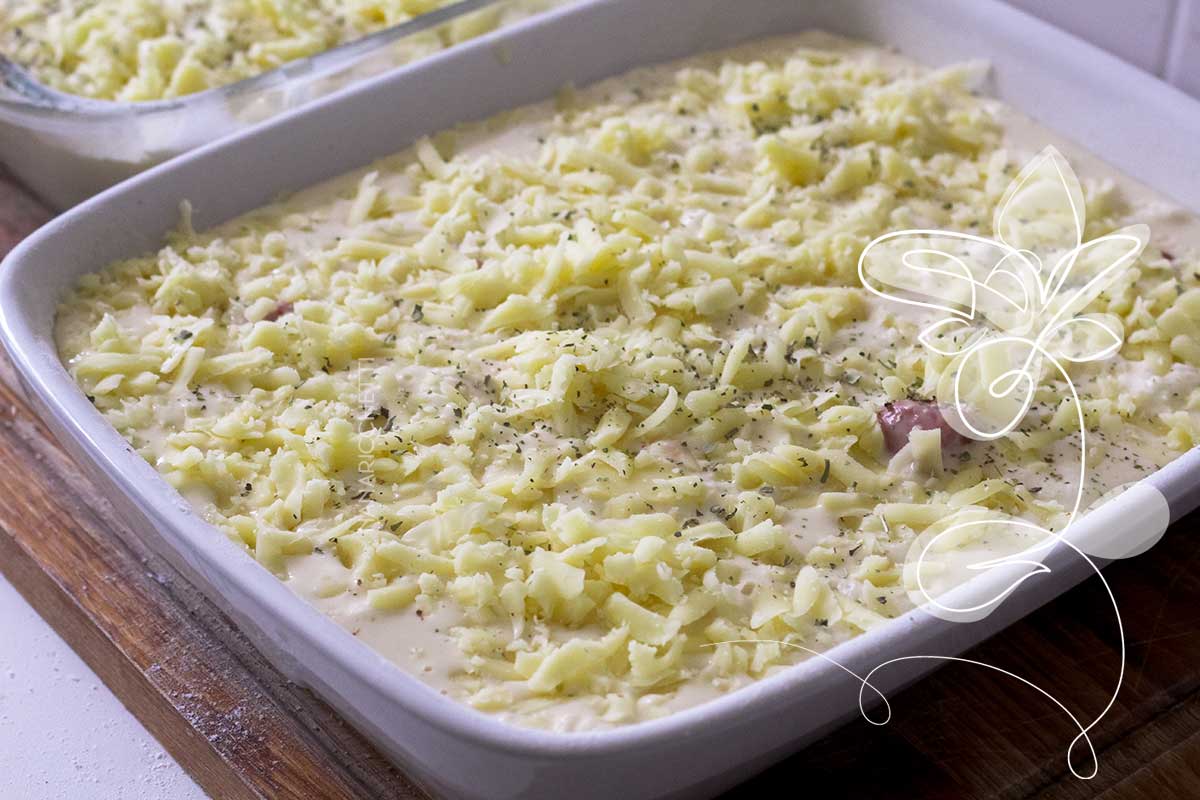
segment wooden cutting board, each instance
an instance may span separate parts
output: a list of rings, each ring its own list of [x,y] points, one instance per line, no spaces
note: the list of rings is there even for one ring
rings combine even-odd
[[[322,702],[275,671],[217,609],[146,548],[117,520],[105,498],[86,480],[14,390],[12,368],[0,355],[0,570],[198,782],[216,798],[425,798],[423,793]],[[953,664],[892,699],[893,719],[882,729],[858,720],[730,793],[730,797],[780,796],[780,786],[799,796],[819,791],[822,798],[1200,798],[1200,548],[1194,515],[1175,525],[1149,554],[1113,565],[1106,573],[1123,611],[1129,653],[1125,689],[1094,735],[1101,771],[1091,782],[1072,777],[1064,759],[1075,730],[1066,716],[1033,690],[993,671]],[[1091,719],[1106,703],[1119,667],[1118,639],[1101,585],[1092,579],[970,652],[970,657],[1035,678],[1081,718]],[[49,217],[49,213],[7,176],[0,174],[0,255]]]

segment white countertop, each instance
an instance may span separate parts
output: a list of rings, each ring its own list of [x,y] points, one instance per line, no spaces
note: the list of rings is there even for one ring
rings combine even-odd
[[[206,795],[88,667],[42,619],[6,579],[0,576],[0,796],[25,800],[121,800],[125,798],[169,798],[173,800],[202,800]]]

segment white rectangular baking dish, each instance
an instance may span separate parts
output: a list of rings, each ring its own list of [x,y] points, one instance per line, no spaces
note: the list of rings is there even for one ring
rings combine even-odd
[[[1092,47],[998,3],[753,0],[597,0],[498,32],[395,73],[377,78],[247,132],[156,167],[60,216],[13,251],[0,270],[0,335],[34,405],[66,447],[86,466],[147,541],[220,604],[286,673],[322,694],[434,793],[466,798],[570,797],[706,797],[717,793],[858,713],[859,682],[827,661],[813,659],[716,701],[662,719],[612,731],[560,734],[514,728],[449,700],[393,666],[303,601],[198,517],[149,465],[136,456],[86,399],[57,360],[51,332],[56,303],[79,275],[152,248],[177,224],[180,200],[192,202],[196,227],[207,227],[259,206],[278,195],[365,164],[439,128],[551,95],[566,80],[582,84],[626,69],[756,37],[817,27],[897,47],[931,65],[984,56],[995,66],[994,93],[1195,211],[1200,208],[1200,104]],[[828,654],[860,674],[896,656],[959,653],[1089,575],[1089,569],[1061,547],[1045,560],[1052,571],[1029,580],[995,612],[976,624],[955,624],[916,610]],[[1200,453],[1193,451],[1079,522],[1074,529],[1080,544],[1140,527],[1163,528],[1200,502]],[[908,661],[875,675],[874,684],[887,692],[913,680],[936,665],[931,661]],[[961,588],[970,594],[1006,577],[995,571]]]

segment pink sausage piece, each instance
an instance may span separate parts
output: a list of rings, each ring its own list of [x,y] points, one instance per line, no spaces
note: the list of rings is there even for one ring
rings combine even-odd
[[[263,318],[267,321],[274,321],[287,314],[291,313],[294,309],[294,305],[291,301],[280,302],[280,303]]]
[[[895,454],[907,444],[912,430],[941,430],[941,439],[943,451],[958,449],[966,444],[968,439],[954,429],[944,417],[936,403],[927,401],[913,400],[904,400],[893,403],[889,402],[876,413],[883,434],[885,445],[890,453]]]

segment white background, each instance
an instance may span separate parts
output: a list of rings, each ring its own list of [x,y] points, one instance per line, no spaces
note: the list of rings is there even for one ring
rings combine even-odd
[[[75,800],[136,798],[140,800],[190,800],[206,796],[92,672],[40,618],[6,581],[0,576],[0,797],[24,800],[47,800],[69,797]],[[1012,3],[1089,40],[1200,98],[1200,0],[1009,0]]]
[[[202,791],[67,645],[34,611],[8,582],[0,576],[0,796],[8,800],[94,799],[189,800],[206,797]]]

